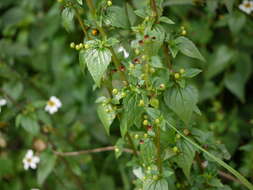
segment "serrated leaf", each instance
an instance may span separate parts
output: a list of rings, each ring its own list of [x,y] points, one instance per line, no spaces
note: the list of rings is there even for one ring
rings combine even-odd
[[[201,54],[198,49],[192,41],[185,37],[181,36],[176,39],[175,38],[175,43],[176,43],[181,53],[182,53],[187,56],[201,60],[201,61],[205,61],[204,57]]]
[[[159,180],[145,180],[143,184],[143,190],[168,190],[168,183],[165,179],[161,179]]]
[[[135,14],[133,9],[129,3],[126,3],[126,7],[127,5],[126,9],[127,7],[128,18],[131,25],[132,26],[134,26],[136,22],[137,19],[136,14]]]
[[[190,176],[190,172],[191,168],[195,155],[195,150],[193,146],[191,144],[184,140],[180,140],[179,142],[178,140],[177,146],[179,149],[180,153],[176,156],[175,161],[180,168],[182,168],[182,169],[184,173],[187,177],[189,180]]]
[[[155,67],[156,68],[163,68],[163,65],[161,60],[159,56],[152,56],[151,59],[151,66]]]
[[[103,124],[108,135],[110,134],[110,127],[116,116],[116,114],[114,110],[112,109],[111,105],[105,105],[105,106],[101,104],[100,104],[97,109],[97,112],[100,119]],[[109,109],[109,113],[108,111]]]
[[[164,99],[167,106],[175,112],[178,116],[180,118],[186,123],[188,123],[191,118],[193,112],[197,103],[198,99],[198,92],[196,88],[191,85],[189,85],[184,88],[174,87],[170,89],[168,89],[165,93]]]
[[[73,18],[74,20],[74,9],[69,7],[67,7],[63,9],[62,14],[62,23],[65,28],[68,32],[72,31],[74,27]]]
[[[20,115],[18,119],[17,117],[16,124],[20,124],[25,130],[33,135],[35,135],[39,133],[39,125],[37,119],[31,115]]]
[[[45,152],[42,155],[41,153],[40,159],[41,161],[38,168],[37,174],[37,178],[38,184],[42,185],[44,183],[46,179],[52,171],[54,168],[56,161],[57,158],[56,155]]]
[[[94,80],[98,87],[100,84],[101,79],[105,72],[111,60],[111,54],[110,50],[106,49],[90,49],[86,50],[84,55],[85,57],[85,61],[87,65],[88,69]]]
[[[162,22],[169,24],[175,24],[172,20],[166,17],[163,16],[159,18],[159,21]]]
[[[128,19],[125,13],[125,11],[122,7],[116,6],[112,6],[107,9],[107,13],[105,18],[104,21],[105,23],[115,27],[123,28],[125,29],[129,27],[128,20],[126,19]]]
[[[197,75],[202,72],[202,70],[194,68],[189,68],[191,69],[186,69],[186,71],[181,75],[184,77],[188,78],[192,78],[196,76]]]

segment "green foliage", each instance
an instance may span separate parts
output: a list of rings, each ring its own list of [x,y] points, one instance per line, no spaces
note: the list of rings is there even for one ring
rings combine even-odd
[[[0,169],[0,189],[7,190],[32,189],[65,189],[72,190],[81,189],[136,190],[241,190],[246,188],[252,190],[253,137],[252,98],[252,30],[253,26],[252,15],[248,13],[240,6],[243,1],[227,0],[198,1],[192,0],[123,0],[119,1],[99,0],[61,0],[55,1],[9,0],[0,2]]]

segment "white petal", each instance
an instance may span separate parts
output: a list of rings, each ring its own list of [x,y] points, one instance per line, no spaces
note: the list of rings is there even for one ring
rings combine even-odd
[[[24,163],[24,169],[27,170],[29,169],[29,164],[28,163]]]
[[[129,53],[126,51],[124,51],[124,57],[127,58],[129,57]]]
[[[37,167],[36,163],[30,163],[30,167],[33,169],[36,169]]]
[[[58,109],[55,105],[54,107],[50,107],[50,109],[48,110],[50,114],[53,114],[58,111]]]
[[[122,46],[118,48],[118,52],[121,52],[126,50],[122,47],[124,46]]]
[[[29,149],[31,150],[28,150],[25,156],[25,158],[29,158],[33,157],[33,150]]]
[[[7,100],[5,99],[0,99],[0,106],[3,106],[7,104]]]
[[[40,158],[38,156],[34,156],[32,160],[32,162],[36,163],[36,164],[40,162]]]

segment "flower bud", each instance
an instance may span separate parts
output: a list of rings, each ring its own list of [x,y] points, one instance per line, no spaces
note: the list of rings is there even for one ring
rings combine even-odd
[[[183,69],[180,69],[180,73],[182,74],[185,73],[185,69],[181,68]]]
[[[86,49],[88,49],[90,47],[89,44],[85,44],[84,47]]]
[[[118,94],[118,90],[117,89],[113,89],[112,92],[114,95]]]
[[[180,74],[179,73],[175,73],[174,76],[175,79],[179,79],[180,78]]]
[[[182,30],[181,34],[184,35],[188,34],[187,33],[187,31],[186,30]]]
[[[112,1],[108,0],[110,1],[107,1],[107,5],[110,6],[112,5]]]
[[[70,48],[75,48],[75,43],[73,42],[70,43]]]
[[[164,86],[166,85],[162,83],[162,85],[161,83],[159,87],[162,91],[163,90],[167,87]]]
[[[160,119],[156,118],[158,119],[155,119],[155,124],[160,124]]]
[[[150,105],[155,108],[158,108],[159,106],[159,100],[156,98],[151,98],[150,101]]]
[[[39,152],[41,152],[47,148],[47,146],[46,142],[41,139],[36,139],[33,144],[34,149]]]
[[[96,36],[98,34],[98,30],[97,29],[93,29],[91,33],[92,33],[92,35]]]
[[[188,136],[190,133],[189,129],[184,129],[183,131],[184,135]]]
[[[144,120],[143,123],[143,125],[146,125],[144,126],[148,125],[148,120]]]
[[[134,138],[137,139],[139,138],[139,135],[137,134],[135,134]]]
[[[144,100],[140,100],[139,102],[139,106],[143,107],[145,104]]]
[[[179,151],[178,147],[176,146],[174,146],[172,150],[173,150],[174,153],[178,153]]]

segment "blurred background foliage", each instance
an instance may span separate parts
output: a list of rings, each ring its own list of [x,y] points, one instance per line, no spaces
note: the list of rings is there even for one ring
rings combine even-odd
[[[63,27],[65,20],[61,18],[62,3],[50,0],[39,1],[29,0],[0,0],[0,98],[8,99],[7,106],[3,107],[0,114],[0,189],[7,190],[19,190],[39,187],[38,181],[44,181],[45,176],[49,175],[40,189],[89,189],[128,190],[132,189],[133,173],[127,168],[128,155],[126,154],[116,160],[113,152],[109,152],[71,157],[63,157],[55,158],[44,149],[41,156],[53,165],[51,172],[42,167],[38,169],[42,176],[38,175],[36,171],[24,171],[22,161],[25,151],[32,148],[39,151],[45,146],[51,146],[63,151],[72,151],[114,145],[119,132],[114,126],[112,136],[108,137],[97,116],[95,101],[96,97],[92,87],[93,81],[88,73],[83,74],[78,63],[78,54],[68,47],[71,41],[82,42],[82,32],[76,23],[68,33]],[[164,4],[164,14],[177,23],[171,28],[180,33],[182,25],[187,32],[186,36],[195,42],[207,61],[205,63],[182,56],[177,56],[176,60],[173,62],[175,69],[186,68],[193,66],[203,70],[200,76],[194,80],[199,89],[199,105],[202,112],[202,117],[196,117],[195,121],[201,129],[214,132],[217,143],[223,142],[231,155],[230,164],[253,182],[253,93],[252,78],[253,17],[242,12],[238,8],[240,1],[214,0],[203,1],[199,0],[192,1],[186,0],[167,0]],[[57,114],[50,116],[41,109],[41,105],[53,95],[58,96],[64,105]],[[25,117],[30,119],[29,125],[17,124],[17,117]],[[225,180],[223,181],[233,185],[233,189],[244,189],[238,183]],[[132,1],[137,8],[144,5],[145,0]],[[123,1],[112,1],[116,4],[122,4]]]

